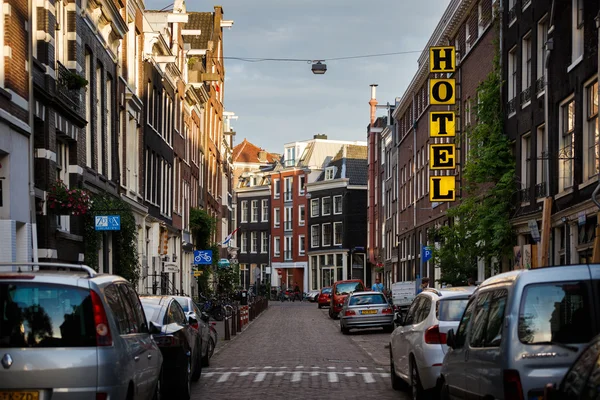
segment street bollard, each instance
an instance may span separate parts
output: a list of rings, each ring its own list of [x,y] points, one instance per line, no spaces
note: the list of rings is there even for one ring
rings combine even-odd
[[[224,340],[229,340],[231,339],[230,334],[229,323],[228,318],[230,317],[225,317],[224,324]]]
[[[236,336],[237,334],[237,326],[236,328],[237,322],[237,316],[238,312],[237,308],[233,308],[235,309],[232,309],[231,320],[231,334],[232,336]]]
[[[254,318],[254,305],[253,305],[249,307],[249,321],[252,321]]]
[[[236,316],[236,328],[237,332],[241,332],[242,330],[242,315],[243,311],[240,307],[240,309],[238,309],[238,312]]]

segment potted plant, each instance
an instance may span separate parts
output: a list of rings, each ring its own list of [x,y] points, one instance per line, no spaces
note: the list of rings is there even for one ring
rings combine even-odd
[[[88,85],[88,81],[82,76],[75,72],[69,71],[61,78],[64,85],[70,90],[78,90]]]
[[[77,188],[71,189],[67,187],[63,181],[59,180],[49,187],[47,201],[47,203],[49,208],[59,215],[82,215],[89,211],[91,204],[91,199],[89,194],[86,190]]]

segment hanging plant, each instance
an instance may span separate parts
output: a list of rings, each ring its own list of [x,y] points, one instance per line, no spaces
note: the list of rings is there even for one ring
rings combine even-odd
[[[78,90],[88,85],[88,81],[82,76],[75,72],[70,71],[61,77],[63,84],[70,90]]]
[[[86,190],[77,188],[68,188],[64,182],[59,180],[50,186],[48,192],[47,203],[50,210],[59,215],[81,215],[86,214],[91,206],[91,199],[89,194]]]

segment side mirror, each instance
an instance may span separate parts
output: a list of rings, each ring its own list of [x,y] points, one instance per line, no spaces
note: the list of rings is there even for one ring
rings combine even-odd
[[[455,334],[453,329],[450,329],[447,334],[446,340],[446,344],[451,348],[454,349],[456,344],[455,339]]]
[[[396,313],[394,320],[394,323],[398,326],[403,326],[404,316],[400,313]]]
[[[160,334],[161,332],[161,326],[156,324],[152,321],[150,321],[149,324],[149,333],[152,334]]]
[[[194,325],[198,323],[198,320],[195,318],[190,316],[188,319],[188,324],[190,325]]]
[[[205,322],[209,322],[210,318],[209,314],[205,313],[207,312],[202,312],[200,316],[200,319]]]

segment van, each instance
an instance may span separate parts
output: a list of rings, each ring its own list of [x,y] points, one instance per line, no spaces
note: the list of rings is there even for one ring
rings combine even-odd
[[[598,316],[600,312],[596,300],[600,287],[600,265],[572,265],[513,271],[497,275],[484,281],[470,298],[457,329],[448,331],[447,343],[450,348],[444,359],[438,384],[443,399],[453,398],[534,399],[542,398],[545,386],[550,383],[558,385],[571,365],[585,346],[599,331]]]
[[[341,310],[345,300],[348,294],[359,291],[365,291],[365,287],[361,279],[352,279],[350,280],[344,280],[335,282],[332,286],[331,297],[331,301],[329,311],[329,316],[333,319],[337,319],[338,315]]]

